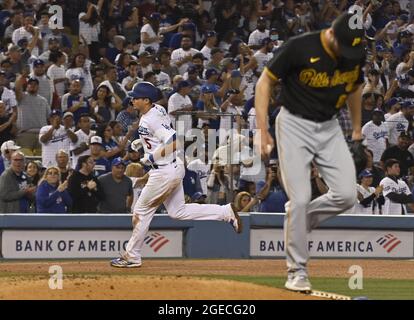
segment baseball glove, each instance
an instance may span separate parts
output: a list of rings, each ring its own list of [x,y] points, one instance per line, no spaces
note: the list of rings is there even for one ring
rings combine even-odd
[[[365,151],[365,147],[362,143],[362,140],[356,140],[351,142],[350,149],[355,165],[357,175],[363,170],[366,168],[367,162],[367,156]]]

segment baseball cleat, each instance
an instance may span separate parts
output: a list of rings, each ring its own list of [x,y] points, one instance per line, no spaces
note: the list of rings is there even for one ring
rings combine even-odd
[[[297,275],[295,276],[288,276],[288,278],[285,284],[285,288],[292,291],[306,292],[310,292],[312,290],[311,288],[311,284],[307,276],[305,275]]]
[[[231,205],[232,213],[233,213],[229,221],[236,233],[241,233],[242,231],[242,222],[240,217],[234,205],[232,203]]]
[[[136,268],[141,267],[141,262],[137,263],[138,262],[131,262],[123,258],[124,257],[121,257],[111,260],[110,264],[112,267],[123,268]]]

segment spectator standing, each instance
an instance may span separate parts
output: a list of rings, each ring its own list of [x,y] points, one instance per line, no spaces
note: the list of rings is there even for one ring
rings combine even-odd
[[[77,139],[76,143],[71,142],[70,146],[70,150],[72,158],[72,168],[76,167],[79,157],[90,154],[90,151],[88,145],[90,138],[96,134],[95,130],[91,130],[90,118],[88,114],[82,114],[79,120],[79,130],[75,132]]]
[[[89,146],[91,155],[95,162],[94,171],[94,177],[98,177],[109,172],[111,169],[110,163],[106,158],[102,156],[103,151],[102,142],[102,138],[99,136],[92,136],[90,140]]]
[[[269,38],[269,30],[266,29],[266,25],[267,23],[266,18],[262,17],[259,17],[257,21],[257,29],[251,33],[249,37],[248,44],[251,49],[256,51],[260,49],[262,45],[262,40],[266,38]]]
[[[170,97],[168,101],[168,113],[174,128],[178,134],[184,134],[184,137],[192,127],[192,114],[181,115],[177,115],[177,111],[183,112],[188,111],[193,111],[194,109],[192,102],[189,96],[190,90],[191,92],[191,87],[188,81],[183,80],[177,84],[177,92]],[[181,128],[178,124],[182,124]]]
[[[9,81],[8,81],[6,72],[4,70],[0,70],[0,99],[4,104],[6,114],[8,114],[15,113],[17,116],[17,104],[15,92],[7,87]]]
[[[0,174],[2,174],[5,170],[9,168],[11,163],[11,157],[12,153],[20,149],[21,149],[21,147],[16,145],[14,141],[13,140],[9,140],[4,142],[3,142],[1,146],[0,167]]]
[[[374,159],[372,160],[376,163],[379,163],[381,159],[382,154],[388,146],[388,126],[382,121],[383,117],[383,113],[381,109],[375,109],[372,115],[372,120],[364,125],[362,128],[362,133],[364,138],[366,142],[366,146],[373,151]]]
[[[61,149],[65,149],[71,142],[76,143],[78,138],[76,134],[70,129],[66,129],[61,123],[62,114],[60,110],[55,109],[51,113],[49,117],[50,125],[45,126],[40,129],[39,136],[39,140],[42,146],[42,163],[43,167],[47,168],[52,166],[56,166],[56,153]]]
[[[74,213],[96,213],[100,199],[102,198],[102,193],[99,181],[97,179],[93,174],[95,163],[93,159],[90,155],[84,155],[79,157],[77,164],[77,169],[70,177],[68,181],[68,190],[73,202],[72,211]]]
[[[111,165],[112,171],[99,177],[99,181],[103,191],[103,198],[99,205],[99,213],[127,213],[131,212],[131,207],[134,197],[132,183],[131,179],[125,175],[125,171],[127,164],[120,157],[113,159]]]
[[[30,201],[33,200],[36,190],[36,186],[30,185],[28,178],[24,171],[24,167],[25,157],[23,153],[19,151],[11,153],[11,164],[10,168],[3,172],[0,178],[0,213],[28,213],[29,209]]]
[[[47,100],[49,106],[51,106],[52,102],[53,92],[53,86],[51,81],[46,74],[45,64],[43,60],[39,59],[37,59],[33,61],[33,71],[29,76],[38,80],[39,81],[39,85],[38,94],[43,97]]]
[[[101,17],[100,15],[104,1],[105,0],[99,0],[96,5],[91,1],[87,2],[86,12],[79,13],[79,37],[83,44],[88,46],[92,61],[96,63],[99,63],[98,59],[99,37],[101,30]]]
[[[51,64],[47,71],[47,75],[52,83],[53,89],[54,94],[61,98],[65,94],[66,82],[67,80],[65,76],[66,72],[64,64],[65,64],[65,57],[62,51],[55,52],[51,52],[49,60],[50,59]]]
[[[205,64],[206,67],[209,62],[210,62],[211,58],[211,50],[218,44],[217,33],[214,31],[208,31],[206,34],[206,42],[202,49],[200,51],[206,59]]]
[[[81,93],[81,81],[78,79],[70,81],[69,92],[64,95],[61,100],[61,106],[62,112],[68,112],[72,113],[74,118],[75,124],[78,124],[79,119],[82,114],[91,114],[92,112],[91,108],[87,99],[85,95]]]
[[[72,204],[72,200],[70,195],[67,189],[68,185],[68,181],[60,182],[60,173],[58,167],[51,167],[47,168],[42,179],[39,184],[36,194],[37,213],[66,213]]]
[[[394,159],[398,160],[399,164],[399,169],[403,177],[407,176],[409,171],[410,167],[414,166],[414,158],[412,154],[408,150],[409,145],[410,147],[411,141],[411,137],[407,133],[403,132],[399,136],[397,145],[387,148],[382,155],[381,160],[384,164],[388,159]]]
[[[10,140],[14,139],[17,132],[16,121],[17,117],[17,113],[15,112],[11,113],[7,113],[6,111],[6,107],[5,103],[1,100],[0,101],[0,145],[9,140]]]
[[[407,132],[409,126],[409,122],[412,121],[412,117],[414,113],[414,105],[410,101],[406,101],[401,104],[401,111],[389,117],[386,123],[387,123],[389,130],[389,145],[396,145],[398,142],[398,138],[402,132]]]
[[[23,74],[16,82],[16,96],[18,103],[18,111],[17,126],[19,130],[16,141],[22,148],[22,152],[28,155],[41,155],[41,147],[38,138],[40,129],[46,125],[47,118],[51,111],[48,103],[46,99],[38,94],[39,82],[36,78],[29,78],[27,81],[27,88],[25,92],[23,92],[23,82],[25,81],[25,77]]]
[[[79,80],[80,82],[82,94],[86,97],[90,97],[92,95],[94,86],[93,87],[93,82],[90,69],[92,61],[90,60],[82,53],[75,54],[71,63],[66,72],[66,77],[71,84],[73,80]],[[62,104],[62,112],[64,110]]]
[[[400,99],[394,97],[390,99],[384,104],[387,113],[384,115],[385,121],[388,121],[391,116],[399,112],[400,110]]]
[[[382,212],[383,215],[403,215],[407,214],[406,204],[410,205],[411,209],[414,201],[412,195],[408,186],[403,180],[398,178],[400,176],[400,172],[399,161],[395,159],[388,159],[384,164],[386,176],[380,183],[383,189],[383,195],[385,198],[385,203]]]
[[[260,48],[254,55],[255,60],[256,58],[257,63],[257,67],[256,72],[261,73],[262,73],[265,67],[272,58],[273,56],[272,50],[273,52],[274,45],[271,39],[269,38],[265,38],[260,41],[261,46]]]
[[[162,65],[161,70],[166,73],[170,76],[170,79],[172,79],[177,75],[179,74],[179,70],[176,66],[171,64],[171,56],[169,52],[170,51],[161,51],[160,56],[160,60]]]
[[[34,22],[34,17],[33,12],[29,11],[24,14],[23,26],[13,31],[12,38],[13,44],[18,45],[19,41],[25,38],[30,42],[33,38],[37,39],[35,45],[31,53],[35,56],[38,57],[41,52],[42,46],[43,46],[42,41],[42,36],[38,28],[33,26]]]
[[[120,123],[122,127],[123,133],[123,134],[127,134],[128,130],[129,130],[130,126],[132,126],[135,121],[136,123],[138,119],[137,114],[137,112],[135,111],[131,102],[131,99],[128,95],[124,100],[122,106],[123,106],[123,110],[117,115],[116,121]]]
[[[60,149],[56,154],[56,158],[57,168],[59,169],[60,181],[61,182],[65,182],[73,172],[73,169],[70,168],[69,161],[70,160],[68,152],[66,150]]]
[[[182,76],[187,70],[189,65],[192,60],[192,56],[199,52],[199,51],[193,48],[192,49],[193,42],[190,36],[183,36],[181,42],[181,48],[175,49],[171,54],[171,62],[178,67],[179,72]]]
[[[137,62],[133,60],[129,64],[127,68],[128,76],[127,76],[123,79],[121,84],[124,90],[126,91],[130,91],[135,84],[144,81],[139,77],[138,76],[138,71],[139,67]]]

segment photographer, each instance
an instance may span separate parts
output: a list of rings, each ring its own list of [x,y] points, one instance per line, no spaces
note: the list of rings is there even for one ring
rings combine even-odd
[[[289,200],[285,192],[281,182],[282,181],[281,176],[279,165],[277,160],[271,160],[267,169],[267,174],[265,182],[264,180],[258,182],[256,188],[257,193],[257,197],[260,201],[259,212],[285,212],[285,203]]]

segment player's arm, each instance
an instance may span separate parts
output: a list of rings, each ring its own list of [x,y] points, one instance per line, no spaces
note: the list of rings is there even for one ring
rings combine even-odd
[[[359,85],[356,90],[349,94],[347,99],[347,103],[349,108],[352,125],[353,131],[352,136],[352,140],[362,140],[362,131],[361,127],[362,121],[361,111],[362,99],[362,85]]]
[[[270,154],[271,150],[268,146],[269,144],[273,148],[274,144],[273,140],[268,131],[268,110],[272,87],[274,87],[278,79],[266,68],[260,77],[256,85],[255,100],[256,117],[256,121],[257,129],[260,134],[260,141],[258,142],[261,147],[261,154],[266,156]],[[257,133],[255,137],[258,137]]]

